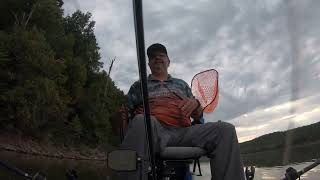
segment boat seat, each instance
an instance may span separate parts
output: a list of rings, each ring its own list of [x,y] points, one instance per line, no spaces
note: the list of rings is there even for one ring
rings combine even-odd
[[[180,162],[185,164],[193,161],[194,164],[193,169],[193,173],[195,173],[196,164],[198,166],[199,174],[198,176],[202,176],[199,159],[202,155],[203,156],[207,155],[207,153],[204,149],[197,147],[166,147],[161,153],[160,151],[159,157],[162,165],[169,163],[167,162],[171,162],[176,161],[174,162],[180,161]],[[120,135],[121,141],[122,141],[125,135],[127,128],[128,124],[127,113],[128,113],[126,108],[124,107],[126,106],[122,106],[119,110],[120,113],[122,118],[121,117],[120,126]]]
[[[197,147],[167,147],[160,153],[159,157],[160,161],[158,161],[158,165],[165,169],[168,167],[177,167],[177,165],[179,170],[179,166],[184,168],[185,170],[189,169],[189,164],[193,162],[193,172],[192,172],[194,175],[196,168],[197,165],[199,173],[197,176],[202,176],[201,170],[200,163],[199,159],[203,156],[207,155],[207,153],[204,149]],[[165,172],[161,172],[162,177],[171,177],[171,175],[176,173],[170,172],[171,173]]]

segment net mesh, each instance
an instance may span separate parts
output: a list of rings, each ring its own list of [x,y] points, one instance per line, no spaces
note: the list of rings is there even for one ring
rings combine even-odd
[[[204,109],[203,111],[207,113],[212,112],[213,112],[216,107],[218,103],[218,90],[219,92],[218,85],[218,73],[216,70],[212,69],[196,74],[198,75],[195,75],[191,82],[192,90],[193,95],[197,98]]]

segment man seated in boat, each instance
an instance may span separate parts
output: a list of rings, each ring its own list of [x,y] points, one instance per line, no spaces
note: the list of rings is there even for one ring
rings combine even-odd
[[[194,97],[188,84],[182,80],[171,76],[168,72],[168,68],[170,64],[170,60],[165,46],[157,43],[148,47],[147,52],[151,73],[148,77],[148,86],[149,100],[154,146],[155,151],[159,152],[166,147],[171,146],[175,146],[200,147],[207,151],[210,162],[212,179],[217,180],[244,180],[244,175],[243,168],[240,156],[238,141],[234,125],[224,122],[209,122],[205,124],[196,124],[191,126],[191,118],[198,120],[202,115],[202,108],[200,104]],[[136,81],[131,87],[128,93],[128,101],[129,123],[126,135],[120,147],[122,149],[129,149],[137,151],[139,157],[142,157],[142,168],[137,171],[124,173],[128,180],[139,180],[141,175],[142,180],[147,180],[147,176],[149,169],[149,161],[143,111],[140,81]]]

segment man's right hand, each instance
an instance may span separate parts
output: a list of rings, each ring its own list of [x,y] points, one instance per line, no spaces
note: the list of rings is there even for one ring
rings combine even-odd
[[[179,107],[181,110],[182,114],[186,117],[190,117],[193,112],[199,107],[199,103],[196,99],[190,98],[186,98],[188,99],[183,99],[181,103],[180,102]]]

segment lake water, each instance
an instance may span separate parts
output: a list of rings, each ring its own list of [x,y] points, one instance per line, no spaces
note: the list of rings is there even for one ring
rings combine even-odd
[[[78,172],[79,178],[85,180],[85,179],[96,180],[105,180],[107,175],[111,174],[111,171],[106,168],[107,167],[106,162],[100,161],[75,160],[66,159],[48,158],[39,156],[35,156],[5,151],[0,151],[0,160],[7,162],[30,174],[34,174],[39,171],[46,173],[48,180],[65,180],[66,178],[65,174],[68,169],[74,169]],[[21,180],[24,178],[20,178],[15,174],[1,167],[0,168],[0,180]]]
[[[300,170],[309,165],[313,163],[311,162],[305,162],[301,163],[291,164],[286,166],[268,167],[258,167],[256,168],[254,180],[279,180],[284,176],[285,172],[286,169],[291,166],[292,167],[298,170]],[[210,167],[209,162],[202,162],[201,165],[202,175],[204,176],[194,176],[193,180],[210,180]],[[320,180],[320,166],[317,166],[317,167],[311,170],[302,176],[301,179],[310,180]],[[197,169],[195,173],[198,173]]]
[[[106,163],[101,161],[85,161],[62,159],[49,158],[22,154],[12,152],[4,151],[0,151],[0,160],[3,161],[9,162],[14,165],[30,174],[33,174],[38,171],[46,172],[48,180],[57,179],[61,180],[66,179],[65,174],[67,169],[75,169],[78,173],[80,179],[87,180],[85,179],[94,180],[106,180],[106,177],[112,173],[111,171],[107,169]],[[256,168],[255,180],[268,180],[279,179],[284,175],[285,169],[289,166],[278,166],[276,167]],[[209,162],[201,162],[201,167],[203,176],[194,176],[194,180],[210,180],[210,174]],[[24,179],[19,177],[13,173],[4,169],[5,168],[0,167],[0,180],[15,180]],[[301,179],[312,180],[320,180],[320,166],[319,166],[304,175]],[[299,170],[308,165],[312,163],[308,162],[302,162],[304,163],[293,164],[289,165]]]

